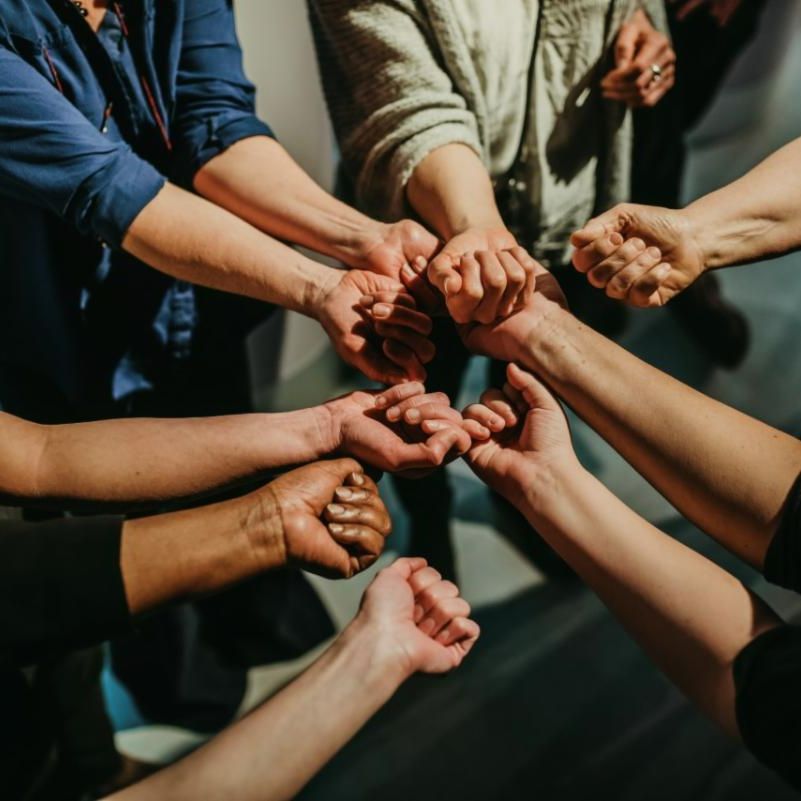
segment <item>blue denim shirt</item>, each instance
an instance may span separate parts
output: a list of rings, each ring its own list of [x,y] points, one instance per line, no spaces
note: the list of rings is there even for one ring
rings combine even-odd
[[[107,413],[113,402],[156,383],[174,361],[188,357],[197,320],[191,286],[166,277],[119,250],[130,224],[169,179],[189,189],[199,167],[235,142],[253,135],[273,135],[254,115],[254,89],[244,76],[230,0],[129,0],[120,4],[120,18],[111,7],[97,37],[69,0],[0,0],[0,407],[42,418],[67,419]]]

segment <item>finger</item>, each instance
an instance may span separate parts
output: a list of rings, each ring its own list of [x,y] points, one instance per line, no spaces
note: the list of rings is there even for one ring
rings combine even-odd
[[[483,297],[484,291],[481,280],[481,270],[480,263],[473,254],[467,254],[461,260],[459,267],[461,278],[461,287],[458,294],[450,296],[447,301],[448,308],[452,316],[457,323],[464,323],[474,319],[475,311]]]
[[[524,248],[517,246],[508,251],[523,268],[526,273],[526,281],[522,295],[522,299],[524,300],[535,291],[537,269],[542,267],[538,263]]]
[[[676,57],[666,38],[658,42],[649,43],[638,56],[635,63],[643,70],[634,83],[638,89],[644,90],[656,81],[652,66],[657,65],[662,71],[659,79],[664,80],[666,70],[675,63]]]
[[[346,477],[344,483],[348,486],[363,488],[377,496],[379,496],[379,490],[374,480],[360,467],[360,471],[354,471]]]
[[[413,297],[407,293],[396,290],[384,290],[361,296],[359,303],[364,308],[369,309],[378,304],[388,304],[401,306],[412,309],[416,309],[416,304]]]
[[[498,312],[499,317],[508,317],[513,311],[519,299],[525,288],[528,276],[526,268],[508,251],[502,251],[497,255],[506,274],[506,289],[499,303]]]
[[[462,428],[466,431],[473,441],[486,441],[491,435],[491,431],[477,420],[467,419],[462,422]]]
[[[462,642],[468,643],[466,651],[468,650],[479,636],[481,630],[476,622],[469,619],[463,618],[456,618],[446,625],[436,636],[436,641],[442,645],[447,646],[451,646],[455,643]]]
[[[673,86],[675,82],[675,68],[669,67],[662,73],[662,79],[658,82],[655,81],[648,85],[642,97],[642,105],[649,107],[656,105],[659,101]]]
[[[574,248],[579,249],[586,247],[598,239],[616,233],[622,233],[622,220],[616,209],[611,209],[603,214],[588,221],[584,227],[574,232],[570,237],[570,241]]]
[[[662,261],[661,250],[655,247],[648,247],[637,256],[634,261],[622,267],[608,279],[605,291],[610,298],[619,299],[625,299],[633,283],[639,278]]]
[[[587,276],[590,283],[597,288],[604,288],[611,277],[621,269],[638,258],[646,248],[645,242],[641,238],[635,237],[624,242],[615,252],[588,271]]]
[[[412,574],[409,580],[409,584],[415,597],[419,593],[423,591],[428,587],[433,585],[441,580],[441,575],[435,568],[428,566]]]
[[[375,396],[375,404],[377,408],[389,408],[406,399],[425,393],[425,386],[420,382],[413,381],[398,385],[387,390]]]
[[[582,247],[574,251],[572,259],[574,267],[580,272],[586,273],[614,253],[625,241],[620,233],[614,232],[607,234],[603,234]]]
[[[638,27],[631,23],[624,23],[621,27],[616,40],[615,47],[615,61],[617,69],[622,69],[626,67],[632,59],[639,34]]]
[[[455,618],[460,617],[467,618],[472,610],[469,603],[461,597],[455,597],[442,600],[436,603],[418,623],[418,629],[427,636],[434,637]]]
[[[386,357],[395,365],[403,369],[404,380],[420,381],[421,382],[425,380],[427,374],[425,369],[412,349],[401,343],[396,340],[383,340],[382,349]]]
[[[459,272],[455,269],[453,255],[444,251],[431,261],[426,272],[428,279],[433,286],[437,288],[446,299],[460,292],[462,287],[462,278]]]
[[[381,353],[371,344],[365,338],[351,335],[341,348],[337,348],[337,351],[344,360],[358,369],[369,379],[377,382],[392,385],[398,384],[410,379],[421,379],[421,376],[408,376],[401,366]]]
[[[359,525],[366,526],[387,537],[391,531],[391,521],[383,503],[379,505],[366,503],[364,504],[339,502],[327,504],[323,514],[324,519],[329,523],[335,523],[345,525]]]
[[[504,384],[503,391],[509,402],[516,410],[519,417],[523,417],[529,412],[529,406],[520,391],[512,386],[507,380]]]
[[[442,464],[467,452],[472,445],[472,439],[462,426],[452,425],[431,435],[425,444],[426,449],[430,451],[437,464]]]
[[[475,310],[473,317],[479,321],[486,324],[494,321],[498,317],[500,303],[504,295],[507,284],[507,276],[497,254],[492,252],[483,251],[476,254],[476,258],[480,266],[481,284],[483,295]]]
[[[495,388],[491,388],[483,393],[481,397],[481,403],[487,407],[496,414],[501,417],[506,426],[513,426],[517,424],[517,416],[508,399],[502,391]]]
[[[422,403],[406,410],[403,416],[404,422],[414,426],[418,426],[425,420],[435,420],[448,421],[458,426],[462,423],[462,415],[456,410],[449,406],[438,403],[430,402],[432,403]]]
[[[465,409],[464,416],[478,423],[492,432],[501,432],[506,426],[505,420],[487,406],[482,403],[480,404],[472,404]]]
[[[369,307],[371,314],[376,323],[407,328],[427,337],[431,332],[432,326],[431,318],[421,312],[403,305],[378,302]]]
[[[459,589],[454,583],[446,580],[440,580],[426,586],[425,588],[415,593],[414,620],[418,622],[428,615],[437,604],[447,599],[451,599],[459,596]]]
[[[403,284],[413,296],[421,308],[431,310],[441,305],[441,295],[428,281],[424,271],[427,263],[424,259],[422,260],[423,270],[422,274],[417,272],[408,264],[404,264],[400,271],[400,277]]]
[[[410,578],[412,574],[426,567],[427,563],[426,559],[419,557],[402,557],[397,559],[389,566],[380,572],[391,572],[396,573],[406,580]]]
[[[351,554],[356,556],[367,555],[378,556],[382,553],[386,541],[384,536],[379,532],[368,526],[357,524],[351,524],[329,523],[327,527],[333,539],[340,545],[348,550]]]
[[[408,328],[376,322],[375,327],[375,333],[387,341],[395,341],[410,349],[423,365],[432,361],[436,353],[436,349],[433,343],[426,337],[413,332]]]
[[[629,292],[628,299],[631,304],[640,307],[652,307],[662,305],[663,301],[658,291],[671,275],[672,269],[669,263],[660,262],[648,272],[635,281]]]
[[[510,363],[507,367],[507,378],[510,384],[521,393],[530,408],[541,408],[552,406],[555,402],[549,390],[532,374],[522,369],[514,363]]]
[[[435,404],[439,406],[450,407],[450,399],[445,393],[439,392],[419,394],[404,399],[387,409],[386,415],[387,419],[393,422],[401,419],[405,414],[409,410],[421,405]]]

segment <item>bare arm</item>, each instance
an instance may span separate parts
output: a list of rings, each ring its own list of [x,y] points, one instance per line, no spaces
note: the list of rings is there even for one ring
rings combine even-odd
[[[801,469],[801,442],[706,396],[657,370],[587,327],[553,301],[536,292],[525,311],[498,326],[475,328],[467,337],[468,346],[523,364],[537,374],[688,518],[746,561],[760,569],[787,496]],[[554,280],[543,273],[541,280]]]
[[[366,592],[359,614],[338,639],[302,676],[250,715],[177,764],[112,797],[121,801],[157,798],[172,801],[197,798],[278,801],[295,797],[299,791],[393,694],[403,681],[416,671],[439,673],[458,667],[479,634],[477,625],[466,618],[470,607],[456,595],[456,588],[443,580],[420,559],[401,559],[379,574]],[[412,614],[416,600],[438,619],[437,627],[423,634]]]
[[[508,422],[507,430],[495,440],[476,444],[468,457],[473,470],[516,504],[537,530],[588,583],[658,665],[706,714],[731,735],[738,736],[732,664],[739,653],[756,636],[780,622],[773,613],[738,581],[709,560],[657,530],[622,503],[579,464],[572,449],[567,422],[560,407],[548,390],[532,375],[512,366],[503,392],[486,392],[483,406],[472,407],[465,413],[477,421],[494,412]]]

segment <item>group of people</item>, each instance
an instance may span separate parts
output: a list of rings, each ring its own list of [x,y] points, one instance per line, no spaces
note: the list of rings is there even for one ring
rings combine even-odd
[[[461,457],[606,603],[664,672],[712,719],[800,789],[801,712],[794,689],[801,671],[801,637],[730,574],[637,516],[579,465],[559,399],[597,431],[691,521],[773,581],[801,591],[801,442],[685,387],[614,344],[626,306],[673,306],[720,364],[734,366],[748,344],[743,316],[723,301],[708,271],[801,247],[801,140],[791,143],[737,182],[680,210],[629,202],[671,197],[677,186],[647,187],[641,160],[650,148],[674,165],[682,160],[681,134],[697,110],[699,87],[681,64],[695,23],[719,39],[705,100],[756,23],[761,3],[637,0],[484,3],[480,0],[308,0],[322,79],[342,154],[341,190],[361,211],[324,192],[297,166],[254,112],[254,89],[244,76],[231,0],[0,0],[0,269],[5,279],[0,320],[0,492],[14,508],[0,522],[0,693],[13,741],[4,751],[3,792],[11,798],[291,798],[413,672],[444,673],[459,666],[480,634],[454,578],[444,464]],[[298,569],[346,579],[375,564],[392,526],[375,482],[376,471],[392,472],[412,519],[411,553],[377,573],[353,621],[298,680],[189,756],[141,781],[141,767],[117,754],[99,683],[107,639],[115,672],[148,717],[214,731],[235,716],[249,666],[304,652],[333,634],[331,620]],[[342,360],[385,388],[354,392],[309,409],[271,415],[251,411],[243,339],[278,306],[316,318]],[[450,405],[470,353],[491,356],[490,390],[461,413]],[[656,148],[662,105],[678,128]],[[342,263],[337,270],[298,252],[292,243]]]

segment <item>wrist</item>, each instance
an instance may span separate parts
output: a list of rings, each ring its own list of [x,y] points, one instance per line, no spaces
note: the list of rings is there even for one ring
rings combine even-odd
[[[586,472],[571,449],[517,478],[519,504],[518,508],[533,524],[542,519],[553,519],[564,507],[564,500],[568,492],[568,488],[576,484]]]
[[[565,342],[565,336],[562,330],[565,317],[575,320],[560,304],[539,292],[535,292],[532,299],[530,316],[532,323],[526,335],[517,340],[514,360],[523,366],[539,371],[543,368],[553,354],[554,346]]]
[[[315,408],[315,424],[320,450],[320,457],[340,452],[344,445],[345,413],[343,398],[335,398]]]
[[[677,210],[676,214],[679,220],[679,228],[686,244],[695,250],[702,272],[722,266],[723,255],[720,246],[720,221],[710,217],[704,207],[693,204],[685,208]]]
[[[314,269],[305,274],[300,307],[296,310],[316,320],[322,324],[325,317],[325,308],[328,297],[342,279],[343,271],[308,260],[314,265]]]
[[[256,565],[256,572],[286,566],[288,559],[283,520],[280,503],[270,483],[264,487],[230,503],[237,503],[238,533],[243,539]]]
[[[361,661],[360,670],[365,684],[380,692],[391,694],[415,672],[415,668],[407,652],[390,629],[370,620],[360,611],[343,631],[336,641],[336,645],[344,655],[354,657]]]
[[[340,224],[340,234],[336,242],[334,256],[351,268],[362,268],[367,261],[372,250],[386,240],[390,228],[389,224],[383,223],[361,214],[359,214],[352,219]]]

